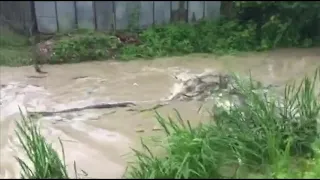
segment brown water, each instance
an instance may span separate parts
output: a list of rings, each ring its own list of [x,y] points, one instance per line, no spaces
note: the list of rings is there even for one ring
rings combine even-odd
[[[1,84],[7,84],[11,82],[17,82],[45,88],[36,93],[25,92],[19,93],[25,95],[23,102],[25,104],[32,101],[47,102],[62,104],[88,99],[110,101],[147,101],[158,100],[169,95],[169,89],[174,83],[172,76],[175,72],[186,70],[197,73],[201,73],[206,69],[211,69],[219,71],[231,71],[241,73],[248,73],[250,69],[253,77],[266,83],[283,84],[288,80],[302,77],[306,73],[313,72],[320,63],[320,49],[287,49],[270,52],[238,55],[232,56],[215,57],[211,55],[198,54],[183,57],[165,58],[147,61],[143,60],[127,62],[92,62],[76,64],[54,65],[45,65],[44,70],[50,73],[44,78],[33,78],[29,76],[37,76],[32,67],[21,67],[15,68],[1,67]],[[136,113],[117,108],[109,110],[86,110],[78,113],[70,120],[64,120],[51,118],[43,119],[41,123],[44,136],[60,151],[59,143],[57,142],[58,136],[63,140],[67,164],[72,176],[73,161],[76,161],[78,169],[81,169],[88,173],[87,178],[120,178],[125,171],[127,156],[122,156],[130,152],[130,147],[136,147],[140,136],[147,137],[157,133],[154,129],[157,125],[152,112]],[[22,156],[22,152],[18,145],[14,132],[15,125],[14,120],[20,118],[14,109],[19,103],[2,106],[1,112],[0,161],[0,178],[19,178],[19,168],[13,157],[17,155]],[[163,115],[174,115],[172,108],[177,108],[184,118],[190,120],[194,123],[207,119],[208,115],[205,110],[197,114],[200,102],[172,102],[171,104],[158,110]],[[11,94],[19,94],[18,88],[15,93],[12,89]],[[83,76],[88,76],[88,78],[79,78]],[[144,102],[140,104],[147,106]]]

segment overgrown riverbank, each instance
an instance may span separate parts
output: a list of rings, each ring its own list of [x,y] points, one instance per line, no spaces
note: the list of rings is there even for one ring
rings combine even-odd
[[[43,63],[65,63],[113,59],[124,60],[128,60],[140,58],[150,59],[156,57],[188,54],[191,53],[203,53],[226,54],[237,52],[256,51],[260,51],[280,47],[309,47],[318,45],[320,38],[319,30],[320,26],[319,15],[319,4],[307,2],[286,2],[276,3],[272,1],[263,3],[242,1],[235,3],[235,17],[222,18],[216,21],[203,20],[193,24],[181,23],[177,23],[160,26],[155,26],[139,32],[133,29],[126,33],[113,33],[91,32],[79,30],[67,35],[58,35],[50,41],[54,42],[50,50],[51,58]],[[30,64],[30,49],[26,45],[26,38],[20,37],[12,37],[12,33],[2,33],[1,34],[1,65],[23,65]]]

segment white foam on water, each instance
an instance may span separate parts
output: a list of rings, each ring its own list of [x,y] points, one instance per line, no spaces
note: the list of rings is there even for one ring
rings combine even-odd
[[[1,97],[0,101],[1,103],[0,107],[1,111],[0,116],[1,120],[3,120],[8,117],[13,115],[19,113],[19,107],[24,115],[26,115],[27,109],[25,104],[33,101],[31,99],[29,102],[25,102],[28,96],[29,97],[36,97],[41,99],[45,96],[49,95],[50,94],[44,90],[46,89],[43,88],[31,85],[27,85],[17,82],[11,82],[1,89],[0,94],[1,92]],[[39,106],[39,104],[33,104],[33,106]]]

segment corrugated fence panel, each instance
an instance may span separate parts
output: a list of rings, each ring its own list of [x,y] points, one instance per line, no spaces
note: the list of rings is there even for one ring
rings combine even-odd
[[[38,30],[42,33],[53,33],[57,32],[57,23],[55,9],[55,2],[53,1],[35,1],[34,3],[35,5],[36,17],[38,28]]]
[[[208,19],[215,19],[219,17],[220,15],[220,11],[221,1],[205,1],[205,17]]]
[[[31,31],[35,21],[35,17],[32,16],[32,5],[31,1],[0,1],[0,13],[1,19],[4,18],[11,27],[12,28],[17,32],[23,34],[29,35],[30,31],[30,29]],[[0,26],[3,26],[5,24],[0,23]]]
[[[221,1],[35,1],[36,17],[39,31],[45,33],[53,33],[57,31],[68,31],[74,28],[85,29],[109,30],[116,29],[121,30],[128,29],[130,25],[136,26],[133,28],[150,26],[153,24],[164,24],[176,21],[183,21],[192,22],[197,21],[203,18],[212,19],[219,18]],[[56,17],[56,10],[58,15]]]
[[[34,20],[32,16],[31,9],[32,6],[31,1],[20,1],[21,4],[20,8],[21,8],[20,12],[23,17],[22,16],[23,22],[21,22],[26,30],[28,30],[32,27],[34,22],[33,22]]]
[[[77,17],[77,21],[79,30],[80,29],[95,29],[95,21],[93,7],[93,1],[76,1],[76,7],[77,13],[76,11]]]
[[[195,22],[203,18],[205,14],[204,13],[205,2],[203,1],[188,1],[188,22]]]
[[[155,24],[168,24],[170,22],[171,12],[171,2],[169,1],[154,1],[154,14]]]
[[[121,30],[126,29],[129,27],[130,23],[135,24],[135,23],[139,23],[139,19],[135,19],[135,17],[139,17],[139,15],[140,1],[114,1],[115,3],[116,24],[116,29]]]
[[[56,1],[57,7],[58,26],[60,32],[66,32],[71,30],[75,28],[76,26],[76,21],[75,12],[74,1]]]
[[[153,25],[154,21],[154,2],[152,1],[141,1],[140,10],[140,18],[139,23],[140,27],[145,28]]]
[[[115,25],[113,11],[113,1],[95,1],[96,5],[96,13],[97,29],[100,30],[110,30],[114,29]]]

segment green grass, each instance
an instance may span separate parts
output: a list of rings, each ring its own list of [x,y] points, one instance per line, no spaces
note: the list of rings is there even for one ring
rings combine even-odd
[[[17,123],[17,129],[16,133],[23,148],[27,155],[28,159],[31,163],[24,161],[18,157],[15,157],[19,163],[22,170],[21,174],[21,178],[32,179],[43,179],[50,178],[59,179],[57,178],[68,179],[69,177],[66,168],[64,158],[64,152],[62,143],[60,142],[62,149],[63,159],[61,160],[57,152],[53,149],[51,145],[46,142],[44,137],[40,134],[40,130],[33,120],[23,116],[20,110],[20,112],[22,117],[21,121]]]
[[[30,65],[32,61],[31,60],[31,48],[28,44],[28,38],[24,36],[15,33],[11,31],[7,28],[1,27],[0,30],[0,67],[1,65],[12,66],[17,66]]]
[[[1,47],[0,50],[0,65],[11,66],[15,67],[20,66],[28,65],[32,64],[32,58],[29,47],[11,48]]]
[[[129,164],[124,178],[320,178],[320,140],[318,136],[318,121],[320,105],[316,96],[316,85],[319,81],[319,68],[313,78],[306,77],[298,84],[290,84],[286,86],[281,98],[271,91],[265,92],[257,90],[257,84],[250,79],[241,79],[235,76],[238,92],[246,99],[244,103],[231,106],[222,105],[214,107],[212,111],[211,121],[192,127],[188,121],[184,121],[177,112],[176,118],[165,118],[156,112],[156,118],[166,134],[163,144],[158,144],[166,151],[161,155],[153,153],[147,145],[142,142],[143,151],[134,150],[135,160]],[[46,141],[33,121],[23,117],[22,122],[18,124],[17,134],[32,165],[30,168],[21,159],[17,158],[22,168],[22,177],[29,178],[69,178],[63,161]]]

